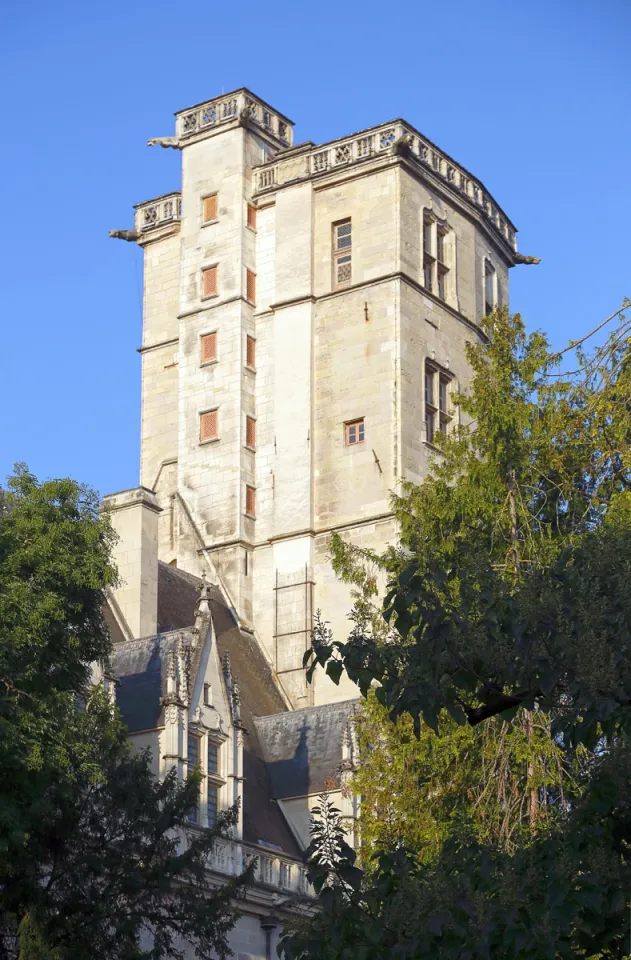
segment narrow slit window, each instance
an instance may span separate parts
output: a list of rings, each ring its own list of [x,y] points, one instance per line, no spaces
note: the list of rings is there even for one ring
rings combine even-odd
[[[352,228],[351,219],[333,225],[333,251],[334,287],[341,288],[350,285],[352,278]]]
[[[345,442],[347,446],[356,445],[364,442],[365,436],[365,428],[364,419],[363,418],[345,423]]]
[[[256,420],[252,417],[246,415],[246,446],[251,449],[254,450],[256,446]]]
[[[219,768],[218,745],[213,741],[209,739],[208,741],[207,762],[207,772],[210,774],[218,774]]]
[[[218,410],[214,409],[200,414],[200,442],[204,442],[217,439],[218,437]]]
[[[209,827],[213,827],[217,821],[218,811],[218,788],[209,782],[207,784],[207,819]]]
[[[484,264],[484,289],[485,305],[484,314],[487,316],[493,313],[497,305],[496,284],[496,273],[495,269],[489,260],[485,259]]]
[[[217,360],[217,332],[212,332],[201,336],[201,363],[204,364],[213,362]]]
[[[251,230],[256,230],[256,218],[257,212],[256,208],[251,204],[247,204],[247,225]]]
[[[203,297],[213,296],[217,294],[217,266],[212,266],[202,270],[203,284]]]
[[[256,276],[253,271],[247,269],[246,294],[247,300],[254,305],[256,302]]]
[[[213,195],[205,197],[203,201],[203,218],[204,222],[209,222],[217,219],[218,209],[218,198],[217,194],[213,194]]]
[[[248,334],[246,340],[246,366],[253,370],[256,368],[256,339]]]
[[[254,487],[246,484],[246,504],[245,511],[248,516],[254,518],[256,514],[256,491]]]
[[[211,705],[211,687],[210,683],[204,683],[203,694],[204,701],[204,705]]]

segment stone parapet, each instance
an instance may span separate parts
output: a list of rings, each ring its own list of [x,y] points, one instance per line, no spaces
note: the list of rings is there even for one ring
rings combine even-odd
[[[319,178],[382,158],[404,157],[428,173],[478,212],[513,255],[517,249],[516,229],[479,180],[474,177],[403,120],[398,119],[322,145],[309,145],[304,149],[286,157],[280,156],[255,169],[255,195],[261,196],[287,184],[310,179]]]

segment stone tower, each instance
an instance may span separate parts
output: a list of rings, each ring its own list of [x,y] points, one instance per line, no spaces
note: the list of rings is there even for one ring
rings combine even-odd
[[[152,142],[182,151],[182,190],[136,206],[134,230],[112,233],[138,242],[145,251],[140,485],[153,492],[159,505],[159,558],[195,574],[211,571],[243,627],[254,632],[294,707],[352,697],[347,679],[337,688],[322,674],[307,688],[301,664],[317,607],[339,636],[346,636],[350,594],[335,578],[328,559],[329,534],[335,529],[354,543],[379,549],[397,537],[388,496],[402,478],[420,482],[435,451],[433,436],[455,423],[450,395],[468,380],[464,343],[484,339],[479,320],[508,299],[508,268],[524,259],[516,251],[515,228],[481,183],[407,123],[398,119],[322,145],[293,142],[292,122],[245,88],[176,113],[176,135]]]

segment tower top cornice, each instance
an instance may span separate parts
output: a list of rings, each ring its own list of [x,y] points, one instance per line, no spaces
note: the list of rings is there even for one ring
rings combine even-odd
[[[287,149],[255,168],[255,194],[272,193],[287,184],[309,179],[320,180],[359,172],[356,168],[390,163],[394,160],[406,162],[423,177],[451,196],[460,205],[470,209],[489,230],[509,258],[518,262],[523,259],[517,252],[517,229],[481,181],[402,118],[398,118],[319,145],[308,142],[291,150]]]
[[[248,88],[243,87],[238,89],[176,112],[176,141],[179,148],[232,126],[249,126],[258,130],[260,134],[278,149],[291,147],[293,142],[293,121],[251,92]]]

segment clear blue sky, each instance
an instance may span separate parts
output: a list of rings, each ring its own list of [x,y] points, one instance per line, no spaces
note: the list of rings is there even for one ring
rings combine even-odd
[[[407,119],[483,181],[518,227],[520,251],[542,257],[540,266],[512,270],[511,305],[559,345],[587,330],[631,295],[630,83],[631,3],[627,0],[441,0],[285,2],[202,3],[192,0],[33,1],[27,4],[6,0],[0,13],[0,98],[2,102],[0,301],[2,322],[0,480],[22,459],[39,477],[73,475],[104,493],[137,484],[140,410],[141,252],[136,246],[108,239],[108,229],[132,227],[132,204],[179,187],[179,153],[145,148],[148,137],[174,134],[172,112],[245,84],[296,121],[296,138],[323,142],[400,115]]]

